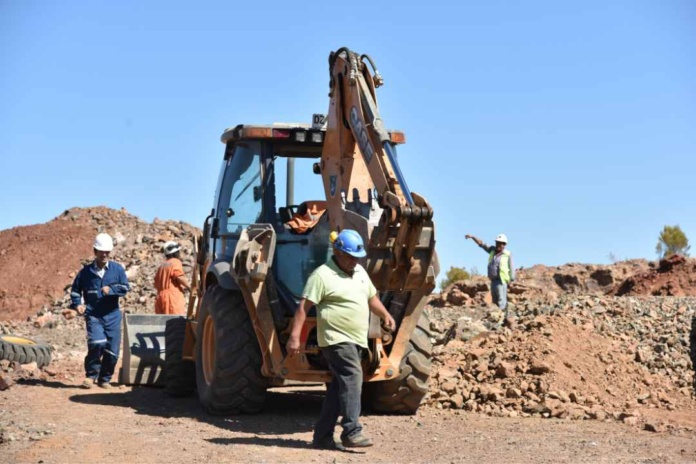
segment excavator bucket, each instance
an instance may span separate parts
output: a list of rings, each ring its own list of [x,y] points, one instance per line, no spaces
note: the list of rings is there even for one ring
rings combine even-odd
[[[122,365],[119,375],[119,383],[129,385],[149,385],[164,386],[164,379],[163,372],[165,360],[165,327],[167,320],[179,317],[179,315],[125,314],[123,320],[123,351]]]

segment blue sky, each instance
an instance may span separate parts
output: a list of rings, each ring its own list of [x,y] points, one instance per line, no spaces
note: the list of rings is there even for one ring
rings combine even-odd
[[[435,208],[438,248],[443,271],[452,266],[485,268],[486,256],[463,236],[469,232],[489,242],[500,232],[507,233],[517,266],[556,265],[569,262],[608,263],[610,253],[619,258],[653,258],[658,235],[664,225],[679,224],[692,241],[696,239],[696,6],[689,0],[637,0],[566,2],[441,1],[419,2],[163,2],[0,1],[0,229],[45,222],[74,206],[122,207],[144,219],[181,219],[200,227],[210,207],[223,149],[218,137],[225,128],[240,123],[309,122],[312,113],[327,112],[328,53],[342,46],[373,56],[387,84],[377,92],[385,125],[406,131],[408,143],[399,149],[401,167],[412,190],[425,196]]]

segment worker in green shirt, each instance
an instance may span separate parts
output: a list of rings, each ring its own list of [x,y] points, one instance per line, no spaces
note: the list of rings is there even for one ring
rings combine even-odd
[[[316,305],[318,341],[319,346],[330,367],[333,379],[328,386],[320,417],[314,428],[313,447],[321,449],[342,449],[346,447],[360,448],[372,446],[373,442],[362,433],[362,427],[359,422],[363,376],[361,360],[368,346],[369,312],[375,313],[389,330],[395,330],[395,321],[381,302],[367,272],[357,261],[366,256],[362,238],[355,230],[345,229],[338,234],[333,243],[333,256],[328,262],[315,270],[308,279],[292,322],[291,333],[286,346],[289,356],[296,356],[299,352],[301,331],[310,308]],[[334,439],[334,428],[340,415],[342,429],[340,445]]]

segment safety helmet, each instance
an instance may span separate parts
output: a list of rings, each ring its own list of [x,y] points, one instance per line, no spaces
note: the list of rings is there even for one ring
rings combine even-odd
[[[345,229],[339,233],[333,243],[334,248],[335,248],[354,257],[359,258],[365,257],[366,253],[362,237],[355,230]]]
[[[165,255],[170,255],[175,253],[181,249],[181,247],[177,242],[173,241],[167,241],[163,246],[163,250]]]
[[[499,234],[495,239],[496,242],[507,244],[508,242],[507,236],[504,234]]]
[[[94,241],[93,248],[99,251],[111,252],[113,249],[113,239],[109,234],[105,233],[101,233],[96,236]]]

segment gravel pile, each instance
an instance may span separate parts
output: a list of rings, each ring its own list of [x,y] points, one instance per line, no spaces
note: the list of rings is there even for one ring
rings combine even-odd
[[[621,297],[564,295],[552,304],[547,301],[526,301],[515,308],[519,316],[515,327],[493,330],[499,318],[494,308],[482,306],[477,308],[430,308],[436,353],[428,403],[437,408],[463,409],[498,416],[522,417],[533,416],[578,419],[613,419],[631,423],[643,423],[640,410],[645,408],[694,410],[696,406],[694,391],[694,320],[696,312],[696,297]],[[645,428],[661,429],[663,425],[645,422]]]

